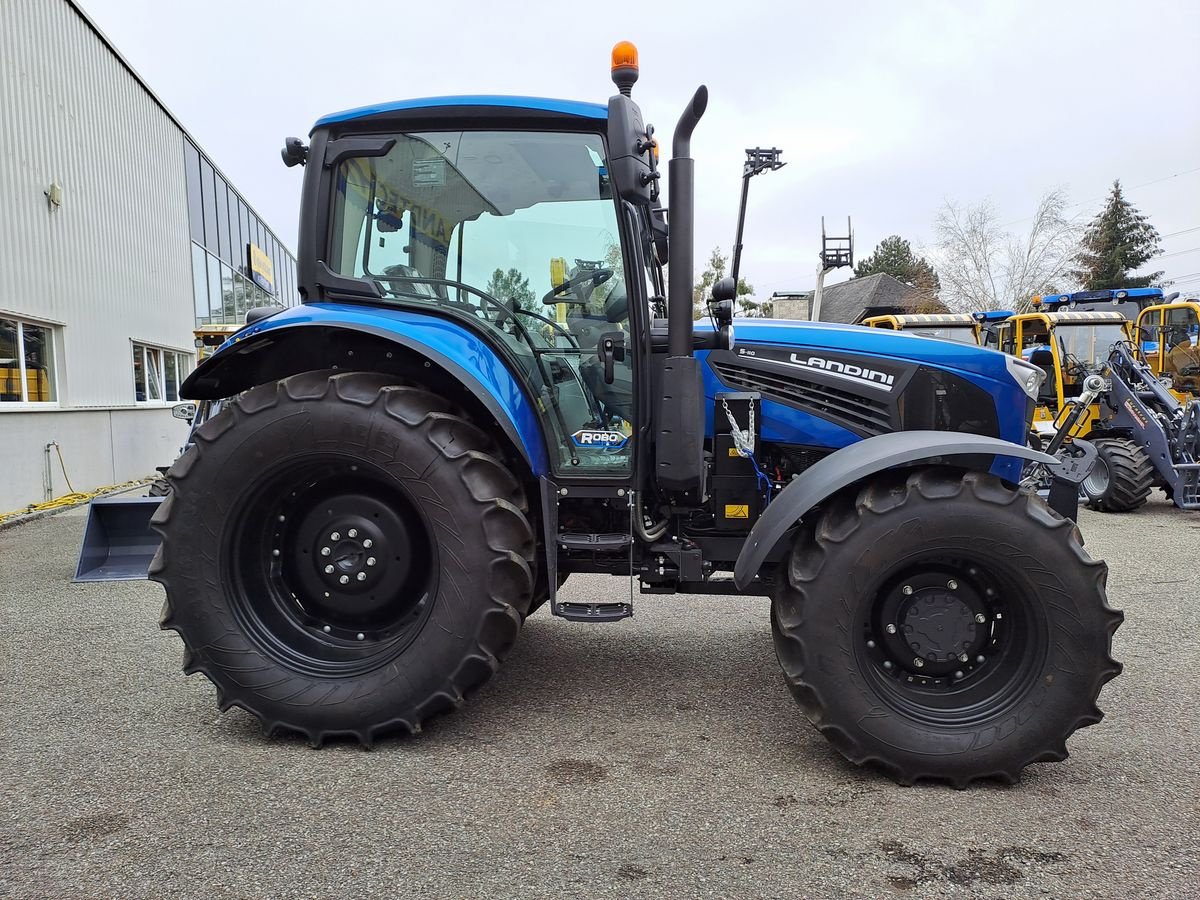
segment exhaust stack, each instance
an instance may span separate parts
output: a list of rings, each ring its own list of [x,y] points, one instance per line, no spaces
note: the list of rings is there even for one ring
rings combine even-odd
[[[692,280],[694,273],[694,161],[690,156],[690,143],[693,132],[707,106],[708,96],[707,88],[701,85],[676,124],[672,144],[672,157],[668,164],[670,276],[668,290],[668,356],[673,357],[692,356],[693,315],[692,310]]]

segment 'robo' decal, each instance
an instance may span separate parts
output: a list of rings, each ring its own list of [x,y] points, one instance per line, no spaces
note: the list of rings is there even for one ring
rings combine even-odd
[[[578,447],[612,449],[622,449],[630,439],[620,431],[606,430],[581,429],[571,435],[573,443]]]

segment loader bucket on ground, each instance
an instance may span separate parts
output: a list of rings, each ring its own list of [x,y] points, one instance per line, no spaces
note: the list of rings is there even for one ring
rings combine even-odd
[[[149,521],[163,497],[112,497],[94,499],[89,506],[88,517],[74,581],[79,582],[96,582],[144,579],[160,543],[160,537],[150,528]]]

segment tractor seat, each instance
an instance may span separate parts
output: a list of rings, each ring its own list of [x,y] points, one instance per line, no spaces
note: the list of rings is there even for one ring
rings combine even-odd
[[[1056,374],[1053,353],[1048,349],[1037,349],[1029,356],[1029,362],[1042,369],[1046,377],[1039,390],[1038,401],[1054,401],[1057,397]]]

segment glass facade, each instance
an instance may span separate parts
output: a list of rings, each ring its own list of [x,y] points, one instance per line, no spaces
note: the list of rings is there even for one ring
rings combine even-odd
[[[199,150],[185,138],[184,158],[192,252],[193,290],[196,326],[243,324],[247,309],[267,305],[289,306],[300,302],[296,287],[295,260],[239,194],[231,188]],[[270,292],[254,280],[250,256],[250,245],[260,249],[271,265]]]

